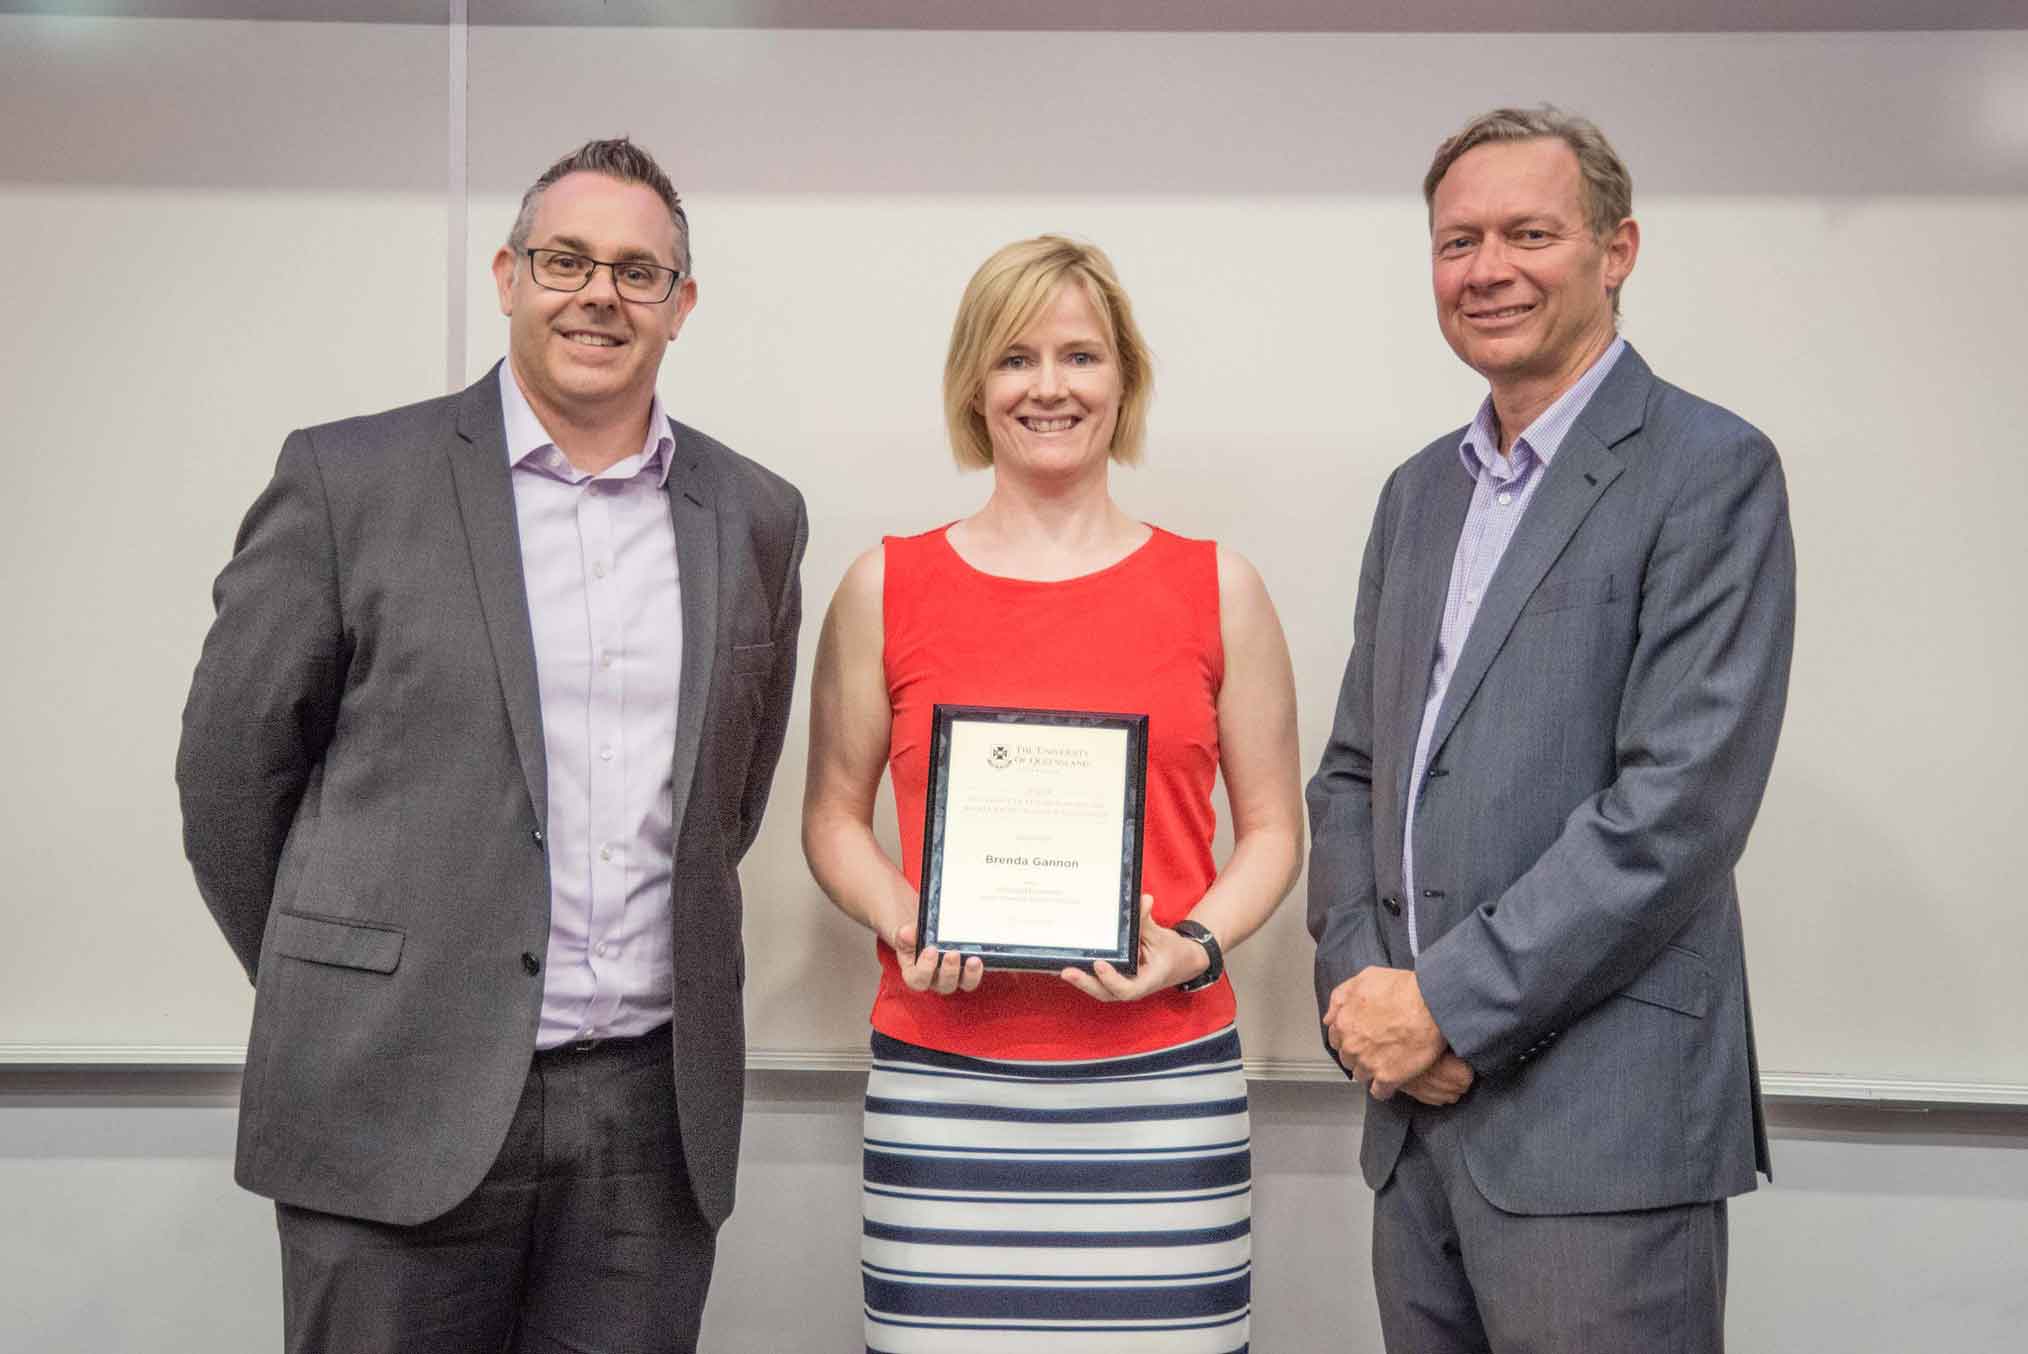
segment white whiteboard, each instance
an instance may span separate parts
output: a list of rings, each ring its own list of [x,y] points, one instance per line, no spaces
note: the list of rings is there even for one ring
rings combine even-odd
[[[47,134],[0,145],[0,221],[48,265],[28,295],[4,380],[16,511],[0,613],[11,656],[0,675],[10,942],[0,960],[0,1058],[198,1057],[242,1042],[249,997],[183,870],[169,770],[181,700],[233,529],[289,428],[441,392],[447,336],[475,377],[504,341],[483,269],[528,178],[582,138],[628,131],[660,154],[690,203],[703,300],[663,369],[671,410],[795,479],[812,505],[804,659],[844,563],[883,533],[919,530],[971,510],[987,486],[952,469],[940,439],[937,380],[955,298],[978,260],[1007,239],[1057,229],[1101,242],[1122,269],[1159,363],[1148,466],[1115,480],[1129,510],[1184,534],[1220,537],[1258,564],[1283,615],[1297,668],[1305,764],[1315,764],[1350,635],[1350,592],[1377,488],[1394,463],[1471,413],[1481,388],[1440,341],[1430,305],[1418,181],[1434,142],[1482,106],[1550,98],[1597,118],[1632,165],[1645,250],[1626,294],[1626,333],[1660,373],[1762,425],[1785,455],[1801,566],[1798,645],[1789,719],[1768,800],[1741,873],[1762,1062],[1776,1085],[1917,1083],[1945,1097],[2028,1098],[2024,799],[2026,608],[2009,593],[2028,556],[2015,525],[2028,485],[2020,259],[2028,256],[2028,34],[1741,36],[976,33],[473,27],[461,135],[452,137],[447,33],[429,25],[0,18],[0,117]],[[834,1065],[860,1051],[874,974],[869,941],[821,900],[796,847],[805,707],[800,698],[767,826],[747,866],[750,1028],[762,1062]],[[1234,960],[1247,1052],[1269,1071],[1319,1067],[1300,894]],[[445,243],[465,206],[464,288],[453,287]],[[447,200],[450,166],[463,158],[470,198]]]

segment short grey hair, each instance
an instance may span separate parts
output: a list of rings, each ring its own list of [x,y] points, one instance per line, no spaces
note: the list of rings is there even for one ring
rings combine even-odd
[[[586,172],[600,174],[623,182],[643,185],[655,193],[667,207],[675,231],[677,267],[686,277],[693,273],[687,217],[676,189],[651,154],[624,136],[614,139],[592,140],[552,164],[525,192],[508,239],[508,248],[518,254],[525,250],[541,195],[552,185],[571,173]]]
[[[1630,172],[1599,128],[1589,120],[1546,103],[1531,109],[1499,108],[1475,117],[1438,147],[1423,181],[1423,197],[1433,220],[1434,193],[1454,163],[1472,149],[1487,144],[1553,139],[1562,141],[1575,154],[1580,172],[1586,224],[1596,239],[1602,240],[1632,215],[1632,188]],[[1620,308],[1617,288],[1612,298],[1615,316]]]

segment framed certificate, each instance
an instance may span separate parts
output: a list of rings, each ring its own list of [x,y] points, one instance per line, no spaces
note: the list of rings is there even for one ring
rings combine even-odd
[[[1056,970],[1068,966],[1088,968],[1101,958],[1129,975],[1137,965],[1148,729],[1147,716],[938,704],[934,706],[918,924],[919,944],[981,957],[992,968]]]

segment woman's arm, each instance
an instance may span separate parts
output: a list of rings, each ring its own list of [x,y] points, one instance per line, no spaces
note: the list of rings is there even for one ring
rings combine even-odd
[[[1209,931],[1228,954],[1267,921],[1299,874],[1303,835],[1294,690],[1290,660],[1279,620],[1257,571],[1241,556],[1221,546],[1217,554],[1225,673],[1217,704],[1220,755],[1234,826],[1234,848],[1221,873],[1189,915]],[[1062,971],[1065,980],[1102,1000],[1131,1000],[1198,975],[1209,963],[1202,946],[1152,921],[1144,899],[1141,962],[1135,976],[1128,979],[1103,962],[1089,976],[1076,969]]]
[[[976,988],[984,971],[980,960],[916,947],[917,893],[876,841],[872,828],[874,804],[889,748],[891,715],[883,662],[884,551],[876,546],[853,562],[837,590],[822,627],[812,681],[810,739],[802,833],[804,852],[817,883],[844,913],[871,929],[896,952],[904,979],[911,988],[945,993]]]

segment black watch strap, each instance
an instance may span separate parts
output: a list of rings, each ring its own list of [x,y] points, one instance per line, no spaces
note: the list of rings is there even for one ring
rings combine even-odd
[[[1201,974],[1175,986],[1177,991],[1187,993],[1198,991],[1213,984],[1223,975],[1224,963],[1221,947],[1211,932],[1201,924],[1185,918],[1175,924],[1171,929],[1200,945],[1206,952],[1209,962],[1207,967]]]

